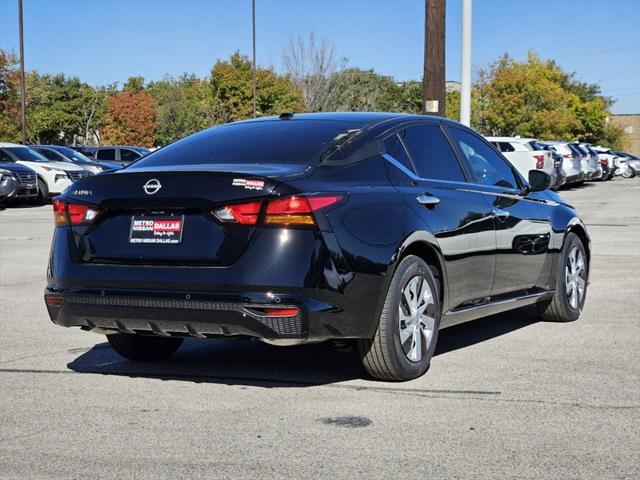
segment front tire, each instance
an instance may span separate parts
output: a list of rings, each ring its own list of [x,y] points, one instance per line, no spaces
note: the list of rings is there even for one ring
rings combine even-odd
[[[389,286],[375,336],[371,339],[360,339],[357,343],[358,352],[368,373],[373,377],[384,380],[399,381],[411,380],[421,376],[428,370],[436,345],[441,314],[440,299],[437,284],[429,266],[419,257],[409,255],[402,260],[398,266]]]
[[[49,191],[46,183],[42,179],[38,178],[37,182],[38,186],[38,195],[36,198],[37,203],[43,205],[47,203],[49,199]]]
[[[553,299],[538,303],[538,310],[544,320],[555,322],[568,322],[578,319],[585,303],[588,283],[588,262],[584,246],[579,237],[575,233],[570,233],[566,236],[560,256],[556,277],[556,284],[555,293]]]
[[[183,342],[183,338],[171,337],[149,336],[134,334],[121,333],[107,335],[107,339],[111,346],[117,353],[126,358],[132,360],[152,361],[164,359],[170,356],[176,352]]]

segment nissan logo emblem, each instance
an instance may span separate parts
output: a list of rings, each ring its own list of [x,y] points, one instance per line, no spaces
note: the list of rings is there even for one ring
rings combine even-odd
[[[144,184],[143,188],[146,194],[151,195],[155,194],[156,193],[160,190],[162,186],[158,179],[150,179]]]

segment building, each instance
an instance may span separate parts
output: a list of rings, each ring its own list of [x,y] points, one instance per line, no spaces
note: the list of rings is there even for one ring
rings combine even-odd
[[[611,115],[609,118],[612,124],[619,126],[623,129],[628,138],[628,146],[627,151],[637,156],[640,156],[640,114],[620,114],[616,115]]]

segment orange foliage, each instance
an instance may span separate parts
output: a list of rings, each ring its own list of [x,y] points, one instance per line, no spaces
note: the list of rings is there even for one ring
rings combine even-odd
[[[108,109],[106,125],[102,132],[102,143],[111,144],[135,145],[149,147],[154,146],[154,137],[157,124],[155,98],[143,91],[125,91],[108,98]]]

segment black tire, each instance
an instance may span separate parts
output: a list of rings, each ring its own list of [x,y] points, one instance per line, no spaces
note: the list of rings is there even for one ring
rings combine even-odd
[[[49,200],[49,193],[47,185],[45,181],[39,178],[38,178],[37,182],[38,186],[38,195],[36,198],[37,203],[42,204],[46,204]]]
[[[373,339],[358,339],[357,344],[357,350],[367,371],[371,376],[382,380],[403,381],[419,377],[427,371],[436,346],[441,313],[440,296],[434,276],[429,266],[419,257],[409,255],[400,262],[389,285],[377,330]],[[417,361],[410,360],[404,350],[400,338],[401,325],[399,311],[404,290],[415,277],[420,277],[425,281],[431,291],[432,299],[424,312],[434,321],[431,338],[428,345],[421,335],[417,335],[421,342],[421,358]],[[413,340],[408,338],[405,342],[405,349],[408,341],[413,346]]]
[[[582,242],[578,236],[573,233],[569,233],[565,239],[563,247],[559,257],[556,276],[556,280],[555,293],[552,299],[538,303],[538,311],[544,320],[554,322],[570,322],[578,319],[581,313],[586,299],[588,287],[588,275],[585,273],[589,271],[588,259]],[[584,292],[581,299],[577,303],[577,309],[571,306],[568,299],[566,283],[566,267],[569,260],[569,255],[573,250],[574,246],[578,249],[584,259],[585,277]]]
[[[168,357],[176,352],[183,342],[183,338],[173,337],[147,336],[142,335],[121,333],[123,334],[111,334],[106,336],[112,348],[119,354],[127,359],[147,361],[160,360]]]

